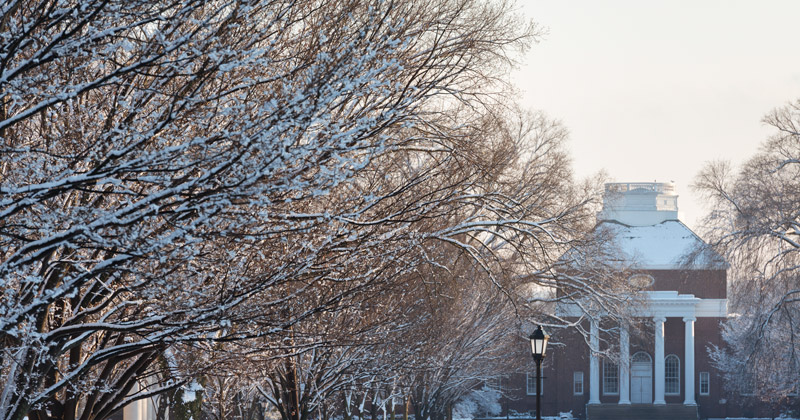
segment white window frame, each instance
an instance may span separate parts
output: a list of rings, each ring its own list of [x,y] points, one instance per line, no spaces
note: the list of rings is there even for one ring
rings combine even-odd
[[[602,374],[603,382],[602,380],[603,395],[619,395],[620,381],[619,366],[608,359],[604,358],[602,366],[603,376]],[[614,378],[615,389],[611,391],[609,385],[612,383],[608,380],[611,379],[608,375],[612,370],[614,374]],[[613,370],[608,368],[613,367]]]
[[[498,391],[502,391],[501,386],[501,377],[499,376],[494,376],[488,378],[484,380],[484,384],[487,389],[489,389]]]
[[[584,375],[583,371],[573,371],[573,395],[584,395]],[[580,389],[579,391],[576,389],[578,384],[580,384]]]
[[[536,377],[535,373],[526,373],[526,395],[536,395],[536,384],[535,377]],[[544,395],[543,381],[544,377],[541,377],[539,383],[541,390],[541,394],[539,395]],[[530,386],[533,385],[533,387]]]
[[[792,388],[787,394],[788,397],[792,397],[795,398],[799,396],[800,396],[799,389],[800,391],[800,383],[796,382],[795,380],[795,384]]]
[[[699,377],[698,389],[699,395],[710,395],[710,372],[699,372],[698,379]],[[706,389],[703,393],[703,386],[705,380]]]
[[[680,373],[681,365],[680,359],[676,354],[671,354],[665,357],[665,366],[664,385],[665,395],[680,395],[681,387],[681,371]],[[668,365],[669,360],[676,360],[675,376],[668,376],[669,372]],[[672,379],[670,378],[674,378],[678,389],[674,391],[670,391],[667,385],[668,383],[668,379]]]
[[[755,394],[755,379],[751,377],[750,378],[746,378],[744,383],[742,392],[740,392],[741,397],[742,396],[754,396]]]

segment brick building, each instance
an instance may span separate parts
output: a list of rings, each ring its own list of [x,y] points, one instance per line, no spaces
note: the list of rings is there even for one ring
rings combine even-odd
[[[644,288],[643,299],[646,303],[637,313],[633,326],[614,325],[603,319],[586,319],[584,329],[590,333],[588,339],[573,330],[551,331],[555,345],[550,347],[542,369],[542,415],[552,416],[562,412],[570,412],[577,418],[596,420],[634,418],[660,419],[684,419],[768,416],[772,414],[746,396],[731,396],[726,393],[720,376],[712,364],[708,352],[709,347],[723,345],[720,324],[727,316],[727,265],[719,256],[708,250],[703,241],[678,219],[677,200],[673,185],[669,183],[615,183],[606,185],[606,198],[598,222],[614,232],[621,257],[632,263],[636,272],[628,280]],[[534,413],[535,407],[536,383],[533,370],[529,373],[516,375],[507,381],[512,397],[503,402],[508,411]],[[577,308],[561,307],[561,316],[578,316]],[[591,346],[616,356],[605,357],[589,350]]]

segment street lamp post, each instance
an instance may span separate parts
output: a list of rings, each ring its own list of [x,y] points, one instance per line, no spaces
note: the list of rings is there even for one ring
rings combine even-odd
[[[546,349],[550,336],[545,334],[540,324],[535,331],[531,334],[529,338],[531,346],[532,356],[536,364],[536,420],[541,420],[541,405],[540,401],[541,397],[541,363],[546,354]]]

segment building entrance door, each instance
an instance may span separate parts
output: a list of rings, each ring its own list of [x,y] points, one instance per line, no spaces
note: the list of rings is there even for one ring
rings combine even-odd
[[[652,359],[646,352],[638,352],[632,356],[631,365],[631,380],[630,384],[631,398],[631,403],[638,404],[648,404],[652,403]]]

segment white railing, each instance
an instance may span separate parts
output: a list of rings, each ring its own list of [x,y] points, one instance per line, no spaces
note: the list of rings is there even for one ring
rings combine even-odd
[[[663,183],[653,182],[651,183],[606,183],[605,188],[606,192],[612,192],[621,193],[636,190],[650,191],[660,193],[674,193],[674,184],[670,183]]]

